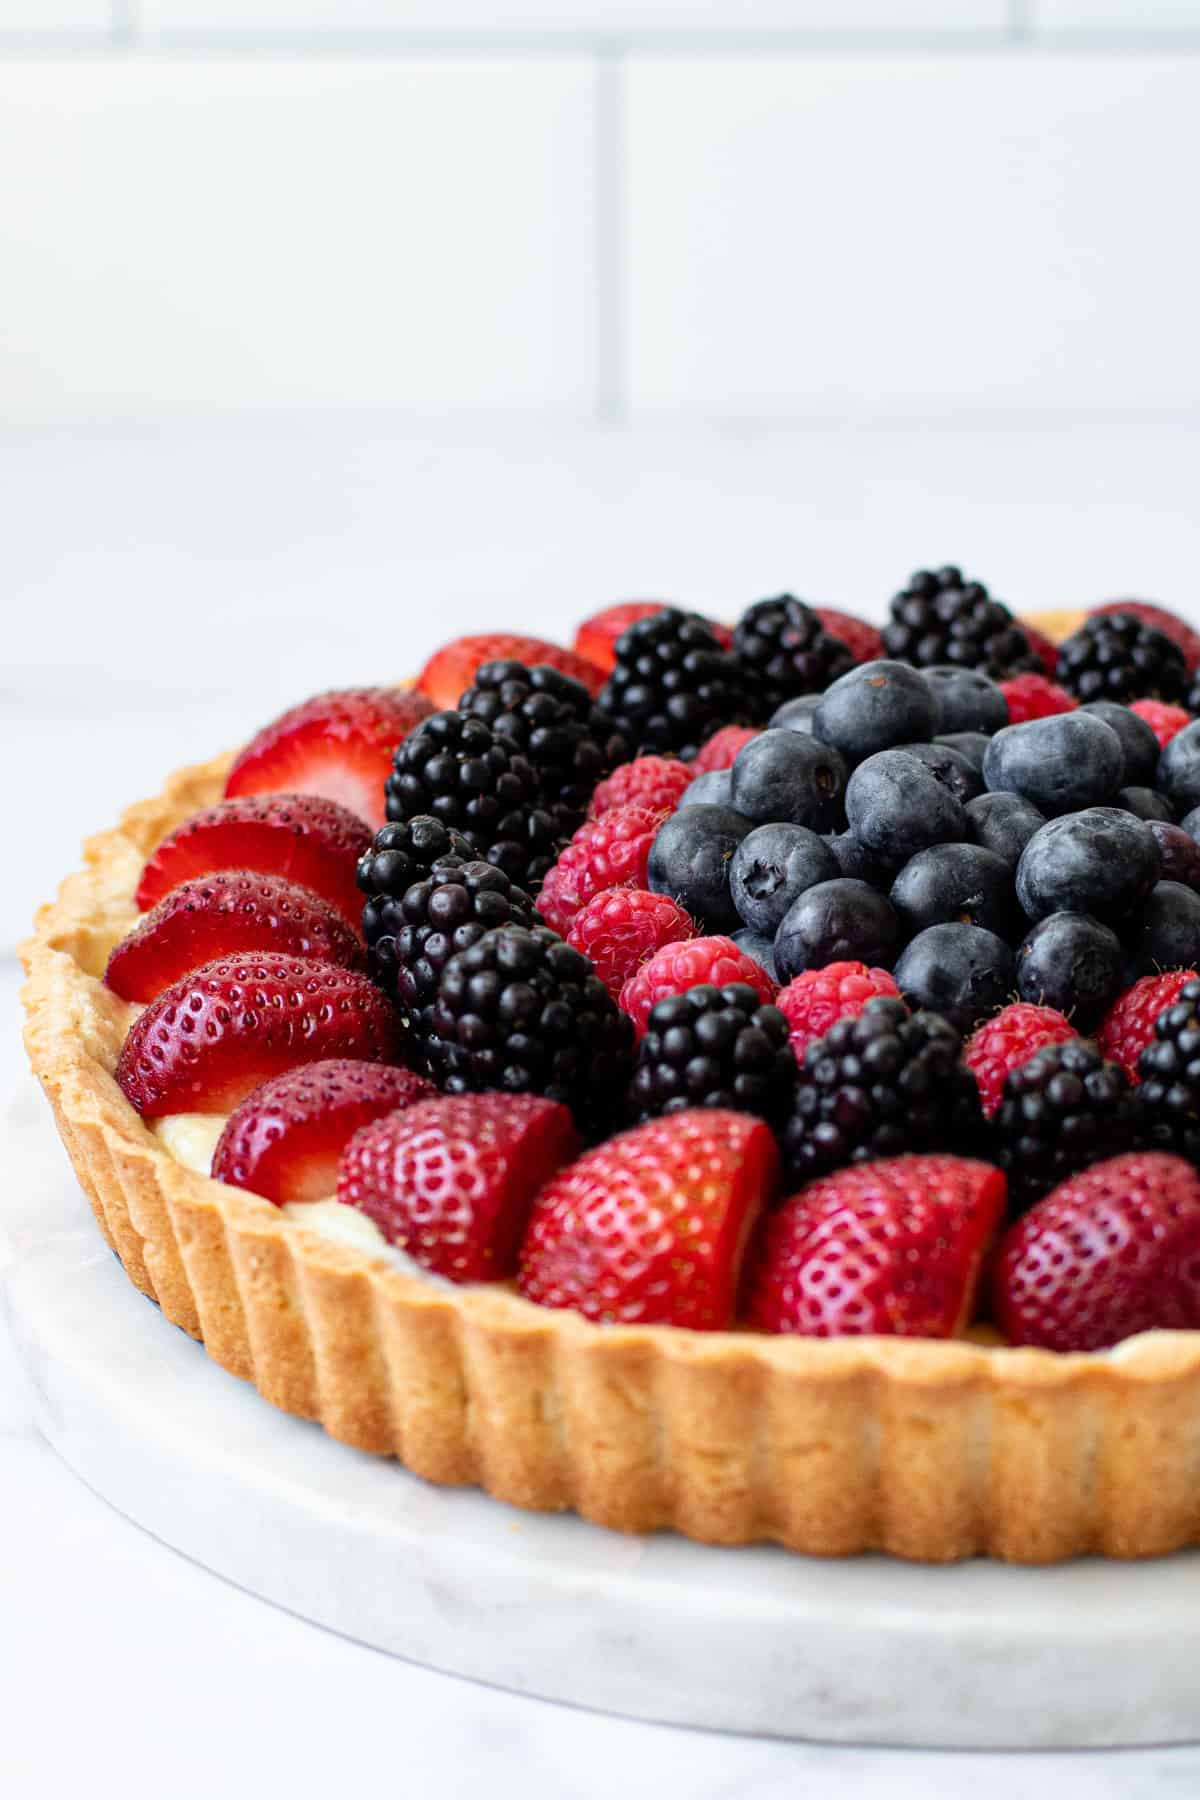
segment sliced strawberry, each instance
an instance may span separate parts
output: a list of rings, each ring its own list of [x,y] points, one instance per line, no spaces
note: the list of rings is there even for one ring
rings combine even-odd
[[[218,1141],[211,1168],[213,1178],[263,1196],[278,1205],[316,1202],[336,1193],[339,1155],[355,1132],[376,1120],[436,1094],[431,1082],[408,1069],[358,1060],[328,1059],[290,1070],[258,1086],[237,1106]]]
[[[766,1221],[748,1285],[750,1323],[764,1331],[823,1337],[878,1334],[947,1338],[962,1330],[970,1319],[983,1256],[1003,1214],[1006,1197],[1005,1176],[989,1164],[944,1154],[906,1156],[853,1165],[814,1182],[782,1204]]]
[[[590,616],[581,623],[575,635],[574,648],[576,653],[607,673],[615,666],[615,643],[630,625],[663,609],[671,603],[666,601],[629,601],[612,605]]]
[[[885,657],[882,635],[879,628],[855,616],[834,609],[818,608],[813,609],[827,632],[846,645],[852,653],[857,664],[881,659]]]
[[[636,1127],[590,1151],[548,1183],[536,1200],[521,1254],[519,1285],[525,1297],[547,1307],[568,1308],[605,1323],[670,1324],[698,1330],[724,1329],[732,1322],[742,1259],[751,1228],[777,1183],[778,1151],[767,1125],[745,1113],[713,1109],[680,1112]]]
[[[388,1063],[399,1054],[400,1032],[397,1014],[379,990],[363,974],[311,959],[269,952],[218,959],[191,973],[158,996],[133,1024],[117,1062],[116,1081],[131,1104],[146,1119],[179,1112],[219,1113],[230,1110],[265,1080],[301,1065],[336,1057]]]
[[[430,699],[436,710],[454,709],[463,693],[470,687],[480,666],[491,661],[514,660],[529,666],[548,665],[582,682],[594,698],[606,680],[604,672],[591,662],[574,652],[535,637],[504,632],[462,636],[443,646],[431,656],[417,680],[417,688]]]
[[[430,1098],[364,1127],[346,1144],[338,1171],[337,1199],[371,1217],[386,1238],[427,1269],[458,1282],[500,1280],[514,1274],[521,1240],[535,1195],[579,1146],[569,1109],[541,1096],[492,1093]]]
[[[392,753],[413,727],[434,710],[427,696],[415,690],[375,687],[324,692],[292,708],[261,730],[241,752],[226,783],[226,796],[286,793],[317,795],[339,802],[377,829],[385,823],[384,785],[392,767]]]
[[[110,954],[105,983],[126,1001],[148,1002],[187,973],[219,957],[267,950],[307,957],[356,969],[366,967],[361,941],[334,906],[310,890],[279,876],[223,870],[183,883],[169,893]]]
[[[1184,652],[1189,675],[1194,674],[1200,665],[1200,636],[1187,622],[1174,612],[1155,604],[1136,600],[1115,600],[1096,606],[1093,611],[1100,614],[1129,614],[1165,634]]]
[[[370,845],[372,833],[364,821],[335,801],[308,795],[233,798],[192,816],[161,842],[145,865],[135,897],[140,911],[147,911],[183,882],[220,871],[256,872],[276,875],[315,891],[357,929],[361,919],[362,899],[355,882],[356,861]]]

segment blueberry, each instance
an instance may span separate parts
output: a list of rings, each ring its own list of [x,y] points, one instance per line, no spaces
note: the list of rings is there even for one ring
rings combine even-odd
[[[899,866],[918,851],[935,843],[959,840],[966,834],[963,806],[921,759],[906,750],[890,749],[872,755],[856,768],[847,786],[845,800],[848,823],[856,838],[879,858]]]
[[[1124,759],[1121,742],[1114,730],[1092,714],[1076,710],[1007,727],[992,738],[984,759],[984,777],[990,791],[1016,792],[1031,801],[1048,817],[1110,802],[1122,782]]]
[[[784,729],[811,734],[813,717],[822,699],[822,694],[807,694],[794,697],[783,703],[772,715],[768,722],[769,728]]]
[[[879,751],[906,742],[931,740],[937,728],[937,707],[929,685],[917,670],[906,664],[881,659],[855,668],[829,686],[813,716],[813,732],[821,741],[839,750],[850,765]]]
[[[650,851],[647,880],[652,891],[673,896],[687,912],[717,933],[736,929],[740,922],[729,891],[729,865],[739,843],[751,831],[753,823],[727,807],[705,804],[678,810],[661,826]]]
[[[1089,914],[1105,923],[1117,923],[1145,901],[1159,876],[1159,854],[1155,837],[1145,822],[1115,807],[1096,807],[1050,820],[1029,840],[1015,874],[1017,897],[1031,922],[1065,911]]]
[[[890,899],[907,933],[915,934],[932,925],[957,921],[978,926],[1006,938],[1012,931],[1016,915],[1012,870],[1002,858],[990,850],[966,842],[938,845],[918,853],[904,866],[891,888]]]
[[[730,894],[744,925],[773,939],[785,913],[800,893],[820,882],[837,879],[840,873],[838,862],[824,840],[805,827],[784,822],[758,826],[744,838],[733,855],[730,872]]]
[[[749,741],[737,755],[732,768],[732,799],[735,810],[758,822],[788,822],[822,830],[836,828],[846,787],[846,766],[837,751],[803,733],[785,729],[767,729]]]
[[[925,744],[909,744],[897,747],[921,760],[930,770],[938,781],[964,805],[984,792],[982,777],[966,756],[952,746],[937,742]]]
[[[1189,814],[1193,808],[1200,808],[1200,718],[1185,727],[1172,738],[1160,755],[1155,784],[1171,801],[1180,815]],[[1184,828],[1191,829],[1185,817]]]
[[[983,760],[990,737],[982,732],[965,731],[953,733],[938,733],[932,741],[936,744],[943,745],[954,750],[967,761],[982,783]]]
[[[1123,787],[1115,798],[1114,805],[1142,820],[1149,822],[1174,823],[1175,814],[1170,804],[1156,789],[1142,786]]]
[[[851,879],[864,881],[884,892],[888,890],[896,872],[896,865],[891,866],[882,862],[862,845],[851,831],[827,835],[823,839],[835,858],[841,876]]]
[[[937,733],[979,732],[989,735],[1010,724],[1009,704],[999,686],[982,672],[949,664],[924,667],[921,672],[931,688],[937,708]]]
[[[914,937],[895,964],[893,974],[903,997],[914,1007],[939,1012],[965,1034],[1006,1003],[1014,988],[1013,952],[1003,939],[989,930],[964,922],[934,924]]]
[[[1016,957],[1017,987],[1021,1000],[1062,1011],[1083,1034],[1093,1030],[1123,987],[1123,950],[1114,930],[1089,915],[1071,910],[1051,914],[1035,925],[1018,948]]]
[[[1200,964],[1200,894],[1176,881],[1160,881],[1149,896],[1141,914],[1141,927],[1132,947],[1138,975],[1144,975],[1174,968],[1197,968]]]
[[[744,928],[732,933],[731,941],[762,968],[772,980],[778,982],[773,941],[770,937],[765,937],[749,928]]]
[[[1160,872],[1162,880],[1182,883],[1200,893],[1200,845],[1178,825],[1150,821],[1150,828],[1155,837],[1160,852]]]
[[[964,809],[967,837],[972,842],[994,851],[1015,869],[1026,844],[1045,822],[1044,815],[1030,802],[1015,794],[1000,792],[985,794],[969,802]]]
[[[1200,805],[1196,805],[1185,812],[1181,820],[1181,828],[1195,841],[1200,842]]]
[[[732,782],[730,769],[704,771],[696,776],[682,794],[676,810],[697,805],[716,805],[732,809]]]
[[[1160,751],[1157,737],[1147,722],[1125,705],[1108,699],[1087,702],[1079,710],[1099,718],[1117,732],[1125,757],[1121,786],[1154,786]]]
[[[903,936],[895,912],[887,898],[862,881],[840,878],[811,887],[794,902],[780,925],[775,941],[775,956],[779,980],[785,983],[806,969],[820,968],[837,961],[858,960],[873,966],[890,967]]]

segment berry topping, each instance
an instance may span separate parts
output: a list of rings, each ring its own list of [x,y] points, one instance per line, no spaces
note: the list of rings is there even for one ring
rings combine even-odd
[[[1046,1046],[1008,1074],[996,1119],[998,1159],[1008,1174],[1010,1195],[1014,1210],[1023,1211],[1069,1175],[1091,1163],[1131,1148],[1138,1116],[1125,1071],[1105,1058],[1095,1043],[1075,1038]]]
[[[1159,849],[1161,876],[1162,881],[1178,882],[1200,893],[1200,846],[1182,827],[1159,820],[1149,820],[1150,827]]]
[[[394,937],[397,925],[396,905],[408,889],[427,875],[435,863],[452,856],[460,861],[472,860],[474,852],[465,837],[428,815],[420,815],[408,821],[384,825],[357,864],[356,883],[368,897],[362,912],[363,934],[373,951],[383,938]],[[381,952],[383,965],[390,959],[390,952]]]
[[[721,988],[736,984],[749,984],[764,1003],[773,1003],[777,986],[756,961],[725,936],[708,936],[666,945],[651,956],[627,981],[620,995],[621,1010],[632,1019],[639,1040],[645,1031],[653,1006],[669,996],[683,994],[700,984]]]
[[[481,665],[500,660],[514,660],[529,666],[548,665],[581,682],[594,697],[603,684],[603,672],[583,656],[538,638],[505,632],[460,636],[431,655],[415,684],[438,709],[454,708],[465,690],[470,687]]]
[[[966,835],[962,804],[923,758],[902,747],[875,753],[857,766],[845,791],[846,814],[850,829],[861,844],[883,862],[897,867],[918,852],[934,844],[960,841]]]
[[[632,624],[616,643],[614,668],[598,700],[598,709],[609,726],[639,751],[672,752],[688,760],[720,725],[748,721],[749,706],[740,665],[731,653],[722,649],[712,627],[699,616],[668,608]]]
[[[519,1288],[527,1299],[548,1307],[571,1308],[591,1319],[612,1324],[669,1324],[696,1330],[721,1330],[731,1325],[745,1244],[764,1203],[773,1195],[779,1161],[772,1133],[762,1121],[744,1113],[714,1109],[688,1111],[645,1123],[599,1146],[554,1177],[536,1200],[521,1254]]]
[[[800,894],[819,883],[840,878],[840,866],[833,851],[822,837],[802,825],[786,823],[762,824],[743,838],[735,850],[730,866],[730,895],[742,924],[773,940],[785,914]]]
[[[813,609],[795,597],[787,594],[753,604],[744,612],[734,631],[734,649],[744,668],[756,716],[766,718],[790,698],[822,690],[854,665],[855,657],[844,641],[830,635]]]
[[[922,672],[932,691],[937,709],[937,734],[941,735],[974,732],[988,734],[1010,723],[1010,713],[1002,688],[987,676],[975,670],[948,664],[930,666]]]
[[[533,766],[520,750],[508,746],[483,720],[444,710],[423,721],[399,747],[386,786],[388,820],[404,824],[429,814],[463,835],[475,855],[499,866],[521,885],[529,884],[531,868],[544,867],[556,842],[556,821],[537,805],[538,779]]]
[[[1154,604],[1135,600],[1118,600],[1105,603],[1093,609],[1095,614],[1102,615],[1121,614],[1134,617],[1170,638],[1183,652],[1188,673],[1192,675],[1200,666],[1200,636],[1181,618],[1170,610]]]
[[[901,924],[888,898],[861,879],[838,877],[806,889],[793,903],[780,924],[775,941],[775,956],[780,979],[789,982],[803,971],[854,960],[877,966],[891,965],[902,941]]]
[[[1077,699],[1043,673],[1030,671],[1012,677],[1000,683],[1000,688],[1009,709],[1009,723],[1014,725],[1075,710],[1079,703]]]
[[[409,1070],[356,1060],[324,1060],[288,1071],[255,1088],[238,1106],[226,1124],[213,1156],[212,1178],[263,1196],[279,1205],[314,1202],[333,1197],[337,1187],[339,1154],[354,1133],[370,1122],[435,1093],[431,1083]]]
[[[1014,793],[995,792],[983,794],[965,804],[964,813],[967,839],[997,853],[1013,871],[1028,841],[1045,821],[1044,815],[1029,801]]]
[[[1104,698],[1119,701],[1148,697],[1170,702],[1182,700],[1187,684],[1187,663],[1183,652],[1169,636],[1128,612],[1091,614],[1078,629],[1059,646],[1057,678],[1061,686],[1082,701]]]
[[[1116,807],[1094,807],[1050,820],[1035,833],[1023,852],[1016,873],[1016,894],[1025,913],[1032,922],[1067,909],[1087,913],[1107,923],[1117,924],[1144,903],[1158,879],[1160,863],[1157,843],[1148,823]]]
[[[539,911],[552,929],[565,936],[575,916],[598,894],[620,887],[647,888],[650,853],[663,817],[662,812],[631,803],[610,808],[602,816],[581,825],[544,878],[539,896]]]
[[[369,826],[339,803],[309,794],[228,799],[187,819],[158,845],[143,869],[135,897],[140,911],[147,912],[175,887],[196,877],[232,870],[276,875],[315,891],[357,928],[361,904],[355,884],[355,865],[372,839]]]
[[[1154,1040],[1156,1023],[1160,1015],[1176,1002],[1185,986],[1199,979],[1195,970],[1179,969],[1165,973],[1144,976],[1118,996],[1103,1018],[1096,1033],[1096,1038],[1103,1055],[1123,1068],[1130,1081],[1136,1085],[1140,1080],[1138,1063],[1142,1053]]]
[[[964,1047],[962,1059],[975,1078],[985,1116],[991,1120],[1000,1109],[1007,1074],[1029,1060],[1039,1050],[1049,1045],[1065,1042],[1079,1035],[1066,1017],[1051,1007],[1019,1002],[1006,1006],[976,1029]]]
[[[597,975],[618,1002],[624,985],[644,962],[665,946],[695,938],[697,929],[689,915],[671,898],[637,888],[613,888],[597,894],[573,916],[566,941],[591,961]]]
[[[947,1339],[962,1331],[970,1319],[984,1254],[1004,1211],[1004,1175],[986,1163],[949,1155],[910,1155],[846,1168],[811,1184],[768,1216],[754,1259],[748,1318],[759,1330],[822,1337],[877,1334]]]
[[[631,1095],[641,1119],[701,1107],[717,1107],[751,1112],[774,1124],[781,1123],[791,1100],[797,1070],[788,1045],[788,1023],[775,1005],[764,1004],[756,990],[741,983],[719,988],[702,985],[659,1001],[652,1009],[640,1045]]]
[[[696,775],[732,768],[739,753],[758,733],[760,728],[736,725],[721,727],[703,744],[690,766],[692,773]]]
[[[1097,1163],[1059,1185],[1012,1226],[999,1244],[993,1267],[993,1314],[1009,1342],[1062,1352],[1103,1350],[1139,1332],[1156,1329],[1193,1329],[1200,1323],[1200,1175],[1181,1158],[1152,1152],[1127,1154]]]
[[[962,842],[937,845],[917,853],[907,862],[891,887],[890,899],[905,931],[913,935],[932,925],[956,922],[979,926],[1001,936],[1009,937],[1016,917],[1012,871],[1001,855],[980,846]]]
[[[882,635],[879,628],[855,616],[839,610],[819,607],[813,609],[826,632],[848,647],[856,664],[879,659],[884,656]]]
[[[731,770],[731,797],[734,810],[756,823],[785,822],[809,827],[815,831],[834,830],[841,821],[847,780],[846,765],[838,752],[809,735],[783,728],[760,731],[739,753]]]
[[[965,580],[959,568],[948,566],[936,571],[918,571],[890,604],[890,622],[882,632],[886,656],[921,666],[948,664],[977,670],[997,681],[1023,670],[1038,669],[1042,664],[1008,608],[991,597],[983,583]]]
[[[811,715],[811,732],[822,742],[838,750],[849,767],[880,751],[906,744],[928,742],[937,732],[937,704],[931,686],[920,673],[903,662],[884,660],[858,666],[832,684],[820,698]]]
[[[384,784],[391,770],[394,751],[410,730],[433,710],[426,696],[416,691],[377,687],[324,692],[289,710],[258,733],[233,764],[225,789],[227,797],[276,793],[315,794],[341,803],[376,828],[384,822]]]
[[[1052,1007],[1070,1018],[1077,1032],[1091,1032],[1122,988],[1126,954],[1113,928],[1085,914],[1064,911],[1049,915],[1034,926],[1018,946],[1015,959],[1017,991],[1024,1002]]]
[[[1163,879],[1154,887],[1141,911],[1136,932],[1130,934],[1132,967],[1139,976],[1169,969],[1200,967],[1200,894],[1181,883]]]
[[[689,802],[663,823],[654,838],[647,865],[647,884],[653,891],[670,895],[710,931],[736,930],[741,922],[730,889],[731,863],[737,847],[752,829],[751,821],[725,804],[693,803]],[[725,778],[725,772],[715,771],[699,779],[710,783]]]
[[[160,994],[132,1026],[116,1066],[116,1080],[129,1102],[143,1117],[154,1118],[177,1112],[227,1112],[266,1079],[301,1065],[335,1057],[390,1062],[398,1049],[399,1029],[394,1009],[363,974],[306,958],[268,952],[216,960],[193,972]]]
[[[357,969],[363,966],[362,943],[338,910],[313,892],[279,876],[231,870],[195,878],[171,890],[111,952],[105,976],[106,984],[126,1001],[147,1002],[194,969],[219,957],[271,950]]]
[[[825,1035],[841,1019],[859,1017],[869,1000],[879,997],[899,997],[895,979],[888,971],[856,961],[843,961],[798,974],[777,996],[776,1003],[787,1020],[792,1051],[797,1062],[802,1063],[809,1045]]]
[[[1167,745],[1178,733],[1193,721],[1193,714],[1182,706],[1155,699],[1138,699],[1131,703],[1129,710],[1143,720],[1153,732],[1161,749],[1165,749]]]
[[[1200,977],[1186,980],[1172,1001],[1155,1016],[1154,1036],[1139,1057],[1140,1097],[1148,1141],[1157,1149],[1174,1151],[1200,1163]]]
[[[695,766],[671,758],[647,755],[617,766],[606,780],[600,782],[591,797],[590,815],[599,817],[619,806],[636,805],[667,813],[673,811],[692,782]]]
[[[536,1193],[577,1150],[578,1138],[568,1109],[548,1099],[528,1094],[487,1094],[429,1098],[366,1125],[351,1138],[342,1154],[337,1177],[337,1198],[372,1219],[387,1240],[433,1273],[457,1282],[504,1280],[515,1273],[521,1241]]]
[[[993,736],[984,757],[983,773],[988,790],[1020,794],[1048,817],[1110,802],[1124,781],[1124,758],[1120,737],[1101,718],[1082,710],[1007,727]]]
[[[1163,703],[1154,701],[1136,702],[1132,705],[1107,700],[1085,702],[1081,710],[1100,719],[1114,730],[1121,741],[1124,758],[1121,781],[1122,787],[1154,787],[1156,780],[1160,746],[1152,727],[1136,708],[1145,705],[1156,707]]]
[[[1156,785],[1175,806],[1185,830],[1196,836],[1200,835],[1200,811],[1193,817],[1193,809],[1200,808],[1200,719],[1194,719],[1171,738],[1162,752],[1157,772]]]
[[[1058,647],[1054,641],[1025,618],[1021,624],[1021,628],[1045,675],[1053,680],[1057,669]]]
[[[586,618],[577,629],[573,647],[575,652],[607,675],[615,664],[615,647],[618,640],[630,626],[663,610],[666,602],[649,600],[616,603]]]
[[[1014,995],[1016,979],[1013,954],[1007,943],[993,932],[982,927],[956,921],[929,926],[913,938],[895,962],[893,971],[902,996],[913,1006],[941,1013],[962,1033],[967,1034]]]

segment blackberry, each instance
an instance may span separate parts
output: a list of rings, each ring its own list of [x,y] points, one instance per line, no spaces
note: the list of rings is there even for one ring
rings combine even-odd
[[[1119,702],[1152,697],[1169,702],[1182,702],[1187,686],[1187,666],[1184,651],[1165,634],[1131,614],[1092,614],[1081,627],[1060,645],[1055,681],[1080,701],[1110,700]]]
[[[1008,1173],[1010,1202],[1014,1212],[1024,1211],[1062,1181],[1092,1163],[1132,1148],[1137,1136],[1137,1103],[1122,1067],[1106,1060],[1095,1043],[1080,1038],[1045,1047],[1023,1064],[1009,1072],[995,1123],[1001,1165]]]
[[[743,665],[758,721],[767,720],[786,700],[819,693],[855,665],[855,657],[846,644],[826,631],[817,613],[796,597],[786,594],[752,604],[742,615],[734,631],[734,652]]]
[[[451,956],[440,973],[424,1048],[429,1070],[444,1092],[461,1093],[491,1089],[542,1094],[570,1106],[582,1128],[595,1132],[609,1125],[627,1090],[632,1068],[633,1029],[586,958],[546,928],[509,925],[486,931],[475,943]]]
[[[1146,1146],[1183,1155],[1195,1163],[1200,1163],[1200,980],[1190,980],[1180,990],[1175,1001],[1161,1013],[1155,1023],[1154,1038],[1138,1058],[1139,1094]]]
[[[983,583],[965,580],[958,567],[948,566],[937,571],[918,571],[891,603],[891,618],[882,635],[887,656],[922,667],[942,665],[973,669],[997,681],[1022,671],[1039,672],[1042,665],[1007,606],[992,598]]]
[[[428,814],[418,814],[410,819],[382,826],[356,866],[356,883],[367,897],[362,916],[363,935],[371,952],[381,939],[394,934],[386,908],[400,899],[408,888],[424,877],[436,862],[451,855],[469,859],[473,849],[464,836]]]
[[[672,752],[688,760],[721,725],[753,722],[740,663],[733,654],[722,649],[710,625],[700,617],[669,607],[632,624],[615,643],[615,666],[595,705],[599,723],[627,739],[631,752]]]
[[[652,1009],[639,1049],[631,1096],[641,1120],[694,1107],[724,1107],[755,1113],[774,1125],[782,1121],[795,1086],[796,1064],[790,1048],[788,1023],[778,1007],[763,1004],[759,993],[746,983],[720,987],[705,984],[659,1001]]]
[[[538,783],[534,767],[520,750],[508,746],[484,720],[452,711],[442,711],[425,718],[397,748],[385,787],[387,817],[401,823],[429,814],[463,835],[469,852],[504,870],[513,880],[524,885],[534,878],[530,871],[547,867],[556,853],[555,822],[537,803]]]
[[[881,997],[869,1001],[859,1016],[842,1019],[807,1049],[799,1074],[793,1109],[782,1138],[791,1174],[805,1181],[844,1164],[910,1152],[943,1149],[977,1153],[987,1133],[973,1075],[960,1063],[961,1034],[936,1012],[911,1012],[899,998]]]

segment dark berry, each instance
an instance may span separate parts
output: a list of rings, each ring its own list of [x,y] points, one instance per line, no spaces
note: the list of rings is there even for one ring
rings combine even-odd
[[[1180,826],[1152,820],[1149,825],[1159,847],[1161,880],[1181,883],[1200,893],[1200,845]]]
[[[778,823],[761,825],[744,837],[733,855],[730,871],[730,890],[733,902],[744,925],[772,940],[787,910],[800,894],[816,884],[838,878],[840,870],[836,859],[824,840],[802,825]]]
[[[1099,718],[1116,732],[1121,741],[1124,757],[1121,786],[1154,786],[1160,751],[1158,740],[1149,724],[1128,706],[1111,700],[1097,700],[1085,703],[1079,710]]]
[[[953,746],[936,740],[929,743],[915,743],[898,746],[897,749],[914,756],[925,765],[940,783],[964,806],[985,791],[982,775],[967,756]]]
[[[1025,936],[1016,953],[1016,984],[1021,999],[1032,1004],[1048,1006],[1066,1015],[1080,1032],[1089,1032],[1096,1026],[1124,986],[1124,953],[1116,933],[1107,925],[1083,913],[1062,910],[1043,919]]]
[[[646,1031],[639,1046],[632,1088],[633,1106],[640,1120],[696,1107],[721,1107],[754,1113],[776,1125],[781,1123],[792,1097],[797,1068],[790,1048],[787,1020],[775,1005],[764,1005],[756,989],[740,983],[719,988],[705,984],[659,1001],[650,1011]]]
[[[1080,1038],[1046,1046],[1008,1074],[996,1123],[997,1155],[1009,1178],[1010,1203],[1015,1211],[1023,1211],[1074,1172],[1132,1146],[1136,1137],[1137,1109],[1124,1071],[1118,1064],[1106,1061],[1095,1044]]]
[[[537,806],[538,782],[532,766],[521,752],[507,747],[484,721],[454,712],[438,712],[423,720],[398,746],[386,788],[387,818],[401,823],[429,813],[464,835],[473,853],[501,867],[518,883],[527,878],[531,865],[553,851],[556,835],[553,821]]]
[[[818,692],[798,696],[786,702],[771,715],[767,723],[770,728],[791,730],[811,734],[813,717],[824,696]]]
[[[937,708],[937,734],[977,732],[989,735],[1010,724],[1009,706],[998,685],[985,674],[972,668],[945,664],[929,666],[922,671],[932,690]]]
[[[1165,1008],[1155,1022],[1153,1041],[1142,1051],[1138,1064],[1139,1091],[1145,1140],[1152,1148],[1180,1154],[1200,1164],[1200,980],[1186,982],[1173,1004]]]
[[[922,850],[903,867],[892,886],[889,896],[907,934],[914,935],[932,925],[956,922],[978,926],[1005,938],[1011,934],[1015,917],[1012,871],[1005,861],[993,852],[970,843],[948,843]]]
[[[840,819],[847,778],[845,765],[838,752],[808,735],[785,729],[764,730],[744,746],[732,765],[732,801],[735,810],[758,823],[786,822],[810,827],[817,831],[835,828]]]
[[[616,641],[614,668],[595,705],[597,725],[624,738],[633,752],[672,752],[686,759],[695,755],[703,744],[721,725],[753,722],[739,661],[722,649],[710,625],[699,617],[669,607],[633,623]]]
[[[427,875],[435,863],[449,855],[470,860],[474,850],[465,837],[430,815],[419,815],[407,821],[385,824],[376,834],[370,848],[360,857],[356,870],[356,883],[367,897],[363,912],[363,932],[370,951],[384,938],[391,938],[398,926],[395,910],[407,889]]]
[[[706,771],[695,777],[680,797],[677,810],[698,805],[715,805],[732,808],[732,780],[731,769]]]
[[[1114,800],[1114,805],[1148,823],[1173,823],[1175,815],[1170,803],[1156,789],[1145,787],[1125,787],[1120,790]]]
[[[896,871],[879,860],[849,830],[841,833],[827,834],[824,839],[838,865],[838,874],[851,880],[864,881],[883,892],[887,892]]]
[[[827,633],[815,611],[793,596],[785,595],[752,604],[743,614],[734,631],[734,651],[743,666],[748,691],[756,716],[765,719],[789,699],[823,690],[854,666],[853,654],[844,643]]]
[[[813,735],[840,752],[849,767],[877,752],[906,742],[928,742],[936,732],[937,708],[932,692],[924,677],[906,664],[887,660],[860,665],[834,683],[823,696],[813,716]]]
[[[993,851],[1015,869],[1028,842],[1045,822],[1045,817],[1031,802],[1014,793],[998,792],[984,794],[966,804],[964,811],[966,834],[970,841]]]
[[[939,733],[932,742],[951,749],[964,759],[979,777],[982,785],[983,760],[991,735],[980,732],[966,731],[951,733]]]
[[[895,963],[893,973],[901,993],[911,1005],[941,1013],[965,1035],[1012,997],[1015,981],[1012,950],[1002,938],[990,930],[960,922],[931,925],[912,939]]]
[[[1187,815],[1194,809],[1200,809],[1200,718],[1178,731],[1160,754],[1155,784],[1172,803],[1186,830],[1195,836]]]
[[[773,939],[759,934],[748,926],[731,933],[731,941],[763,969],[770,979],[778,985],[779,979],[775,960]]]
[[[1200,966],[1200,893],[1176,881],[1163,880],[1154,887],[1141,911],[1140,927],[1131,945],[1137,974],[1142,975],[1178,968],[1195,968]]]
[[[890,968],[903,938],[899,921],[888,899],[863,881],[841,878],[818,884],[800,895],[784,916],[775,939],[775,958],[780,981],[785,983],[806,969],[821,968],[838,961],[859,961],[871,966]]]
[[[1089,615],[1081,627],[1060,645],[1055,681],[1081,701],[1153,698],[1169,702],[1182,701],[1187,685],[1187,665],[1183,650],[1164,633],[1131,614],[1119,613]]]
[[[1003,729],[992,738],[984,759],[984,777],[990,791],[1014,792],[1033,802],[1047,817],[1110,803],[1122,782],[1124,756],[1119,738],[1111,727],[1093,715],[1078,710],[1029,721]]]
[[[663,824],[656,836],[649,855],[648,884],[652,891],[672,896],[694,919],[704,923],[711,932],[719,933],[736,929],[741,922],[730,892],[730,866],[737,847],[752,829],[751,821],[729,808],[706,804],[679,810]]]
[[[899,866],[920,850],[940,842],[960,840],[966,833],[963,807],[922,759],[905,750],[893,749],[876,753],[857,766],[848,784],[845,798],[847,821],[856,838],[883,861]]]
[[[1040,662],[1008,608],[992,598],[983,583],[965,580],[960,569],[950,565],[937,571],[918,571],[891,603],[891,618],[882,635],[888,655],[922,667],[947,664],[980,672],[997,681],[1022,670],[1040,670]]]
[[[1028,841],[1016,873],[1016,894],[1027,917],[1033,921],[1067,910],[1089,914],[1106,923],[1118,923],[1143,903],[1159,876],[1159,855],[1156,840],[1145,822],[1115,807],[1095,807],[1050,820]]]

